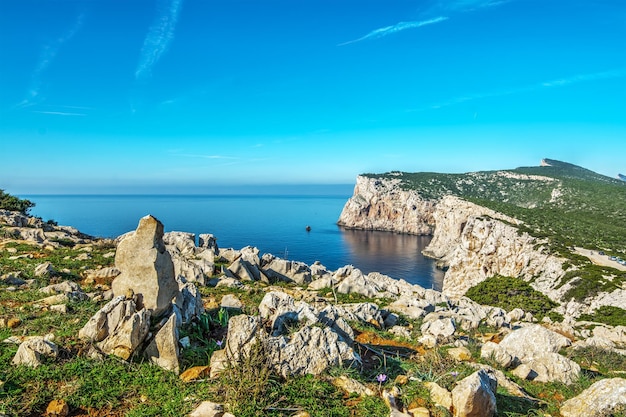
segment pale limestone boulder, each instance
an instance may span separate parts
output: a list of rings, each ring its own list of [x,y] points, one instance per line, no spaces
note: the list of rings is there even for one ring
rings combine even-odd
[[[50,276],[55,274],[56,272],[55,268],[53,266],[50,262],[45,262],[36,266],[34,270],[34,275],[37,277]]]
[[[58,355],[58,347],[52,342],[43,337],[37,336],[26,340],[21,343],[12,361],[13,365],[23,365],[35,368],[43,364],[46,358],[56,358]]]
[[[119,296],[110,301],[91,318],[79,332],[79,338],[92,341],[104,354],[112,354],[127,360],[140,345],[148,334],[150,323],[150,311],[143,309],[138,311],[134,300]]]
[[[163,234],[163,241],[165,245],[181,255],[187,257],[194,256],[196,252],[195,238],[195,234],[186,232],[172,231]]]
[[[118,244],[115,260],[116,267],[122,272],[112,283],[112,289],[115,296],[126,295],[130,289],[138,295],[140,304],[156,316],[164,313],[170,308],[171,302],[178,293],[178,286],[171,257],[163,241],[163,224],[155,218],[149,215],[141,219],[135,232],[125,235]]]
[[[179,363],[178,330],[176,324],[176,315],[172,314],[147,347],[144,352],[145,357],[155,364],[162,368],[177,374],[180,372]]]
[[[452,401],[452,396],[451,392],[446,389],[435,382],[425,382],[424,386],[429,390],[431,399],[435,404],[435,405],[443,407],[448,410],[451,410],[453,402]]]
[[[619,407],[626,407],[626,379],[620,378],[613,378],[609,379],[604,379],[596,382],[577,396],[564,402],[561,407],[560,412],[563,417],[599,417],[606,416]]]
[[[207,249],[213,251],[214,255],[219,253],[219,248],[217,242],[217,238],[212,234],[208,234],[199,234],[198,245],[199,248]]]
[[[294,282],[301,285],[312,281],[311,269],[305,263],[296,261],[291,261],[279,258],[271,254],[264,254],[261,260],[261,269],[266,276],[271,280],[289,282]]]
[[[551,352],[546,352],[533,357],[531,360],[525,362],[524,364],[532,370],[531,375],[533,381],[546,383],[547,382],[559,381],[565,384],[570,384],[574,382],[579,378],[581,370],[580,366],[571,360],[557,353]]]
[[[448,341],[454,334],[456,330],[456,326],[453,318],[449,317],[444,317],[429,321],[425,321],[422,325],[420,329],[423,335],[431,335],[436,339],[438,343],[444,343]],[[435,312],[430,314],[436,314]]]
[[[345,375],[340,376],[332,379],[332,384],[338,388],[343,390],[346,394],[355,394],[361,396],[374,396],[377,394],[375,392],[361,383]]]
[[[494,342],[488,341],[481,346],[481,358],[486,359],[492,359],[501,366],[505,369],[513,365],[515,358],[504,348]]]
[[[331,273],[325,266],[320,263],[320,261],[315,261],[310,267],[311,275],[313,280],[321,278],[330,275]]]
[[[262,280],[265,282],[270,282],[262,273],[257,265],[245,260],[242,256],[232,262],[224,272],[228,273],[230,277],[236,278],[242,281],[258,281]]]
[[[112,280],[122,272],[120,270],[114,267],[106,267],[96,270],[86,270],[83,274],[85,281],[89,283],[93,283],[99,280],[109,281]]]
[[[557,352],[563,348],[571,345],[571,341],[564,336],[537,324],[533,324],[514,331],[504,337],[499,346],[518,359],[522,362],[528,361],[534,357],[549,352]]]
[[[520,308],[516,308],[507,313],[507,318],[510,323],[521,321],[524,318],[525,314],[524,310]]]
[[[39,289],[39,292],[50,295],[54,294],[63,293],[83,292],[83,291],[79,284],[72,281],[65,281],[60,283],[47,286]]]
[[[447,351],[447,354],[455,360],[458,361],[467,361],[471,360],[472,356],[470,351],[467,347],[461,346],[460,347],[456,347],[452,348]]]
[[[179,292],[176,296],[173,302],[174,311],[179,317],[178,324],[189,323],[193,318],[198,317],[203,314],[205,310],[200,292],[194,283],[187,282],[182,278],[178,276],[177,280],[179,288]]]
[[[261,345],[268,365],[276,372],[286,377],[290,375],[319,374],[331,367],[358,362],[360,358],[346,341],[344,335],[340,335],[333,327],[329,327],[323,319],[317,322],[314,309],[302,302],[295,303],[285,295],[268,293],[259,307],[260,315],[256,317],[241,315],[233,317],[229,320],[228,331],[224,350],[215,352],[211,359],[211,376],[226,368],[228,363],[236,363],[251,354],[255,345]],[[270,333],[261,325],[266,321],[272,323]],[[271,308],[272,304],[281,310],[278,314]],[[309,323],[319,323],[322,327],[309,325]],[[289,321],[296,324],[292,327],[288,326]]]
[[[272,336],[278,336],[287,333],[291,330],[306,325],[322,324],[330,328],[335,332],[347,343],[351,345],[354,339],[354,334],[343,315],[349,315],[341,306],[327,305],[324,309],[320,311],[303,301],[297,301],[291,296],[279,291],[273,291],[266,294],[259,305],[259,313],[261,317],[271,323],[271,332]],[[351,316],[356,319],[356,316]]]
[[[387,308],[394,312],[402,314],[413,319],[419,319],[426,316],[426,314],[435,311],[435,305],[426,300],[406,295],[408,296],[402,296],[388,305]]]
[[[237,309],[239,310],[243,309],[244,305],[239,298],[233,294],[227,294],[222,297],[221,302],[220,304],[221,308],[233,309]]]
[[[391,327],[388,331],[395,336],[398,337],[406,339],[411,339],[411,332],[408,328],[404,326],[400,326],[396,325],[396,326]]]
[[[339,283],[336,288],[337,293],[347,294],[354,293],[373,298],[380,297],[381,289],[376,283],[369,280],[367,278],[359,269],[351,268],[347,270],[339,269],[333,277],[335,281]]]
[[[604,339],[609,341],[613,343],[616,347],[626,347],[626,326],[604,327],[606,326],[596,326],[593,330],[593,336],[600,339]]]
[[[225,413],[223,405],[215,403],[208,401],[203,401],[196,409],[189,414],[189,417],[225,417],[230,413]]]
[[[496,415],[497,411],[495,394],[497,389],[497,380],[486,371],[480,370],[461,380],[452,391],[452,397],[454,417],[491,417]]]
[[[269,357],[273,367],[276,372],[286,378],[293,375],[303,375],[307,374],[318,375],[335,366],[349,366],[360,362],[360,357],[354,351],[338,334],[328,327],[323,328],[306,326],[289,336],[272,337],[268,341]]]
[[[223,277],[219,279],[219,280],[215,286],[217,288],[232,288],[241,289],[245,288],[245,285],[243,284],[237,279],[235,278]]]

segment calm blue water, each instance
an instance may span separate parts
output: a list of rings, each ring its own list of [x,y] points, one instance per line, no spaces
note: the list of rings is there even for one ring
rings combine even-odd
[[[219,247],[241,248],[247,245],[258,247],[261,253],[271,253],[277,256],[310,264],[318,260],[332,271],[349,263],[367,273],[375,271],[430,288],[441,289],[443,272],[437,269],[433,261],[422,256],[421,252],[431,238],[380,232],[345,230],[335,225],[348,196],[331,196],[309,195],[304,196],[244,195],[31,195],[25,197],[37,204],[31,212],[45,220],[52,219],[63,225],[70,225],[89,235],[113,238],[135,229],[141,217],[151,213],[163,223],[166,231],[182,231],[196,233],[211,233],[216,236]],[[312,228],[309,233],[305,229],[308,224]]]

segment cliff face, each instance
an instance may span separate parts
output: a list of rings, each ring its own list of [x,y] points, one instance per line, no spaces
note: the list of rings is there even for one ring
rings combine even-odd
[[[433,214],[436,202],[422,198],[416,191],[400,189],[400,180],[371,178],[358,175],[353,196],[346,203],[338,220],[338,224],[347,228],[369,230],[378,230],[419,235],[429,235],[433,233],[434,227]]]
[[[389,231],[420,235],[433,235],[432,241],[424,251],[424,255],[436,259],[439,267],[446,269],[443,291],[448,296],[461,296],[471,287],[496,274],[518,277],[528,280],[535,278],[532,286],[557,300],[570,287],[564,286],[557,291],[553,288],[564,273],[561,266],[565,260],[544,253],[540,242],[527,234],[518,235],[518,220],[454,196],[447,196],[437,201],[422,198],[416,191],[401,189],[399,179],[375,178],[358,176],[353,196],[349,199],[341,213],[338,224],[348,228]]]
[[[463,295],[468,289],[491,276],[498,275],[518,277],[529,281],[533,279],[532,286],[556,300],[570,287],[564,286],[555,291],[555,287],[564,273],[562,266],[565,260],[551,255],[544,250],[542,242],[525,233],[519,234],[516,226],[519,221],[494,211],[449,195],[439,202],[433,215],[436,225],[432,241],[424,251],[424,255],[437,259],[439,266],[447,269],[444,279],[443,291],[446,295],[456,297]]]

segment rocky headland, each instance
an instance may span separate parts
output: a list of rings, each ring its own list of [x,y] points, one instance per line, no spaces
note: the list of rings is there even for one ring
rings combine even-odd
[[[537,175],[535,170],[530,172],[502,171],[456,175],[423,174],[416,179],[405,173],[371,174],[357,177],[354,194],[345,205],[338,222],[342,227],[433,236],[430,244],[424,249],[423,254],[436,260],[438,267],[445,270],[443,293],[450,297],[460,297],[473,287],[491,277],[498,276],[514,277],[525,281],[560,305],[554,310],[564,316],[567,323],[583,315],[590,314],[603,306],[626,309],[626,281],[620,271],[620,264],[613,262],[603,271],[595,290],[580,294],[584,285],[593,286],[585,280],[589,274],[581,271],[592,263],[579,255],[594,255],[606,248],[594,246],[584,249],[574,248],[583,244],[572,240],[569,245],[556,248],[545,232],[536,230],[524,220],[494,209],[477,201],[504,203],[508,206],[536,212],[566,210],[566,195],[579,192],[568,188],[568,182],[549,171],[544,175]],[[547,169],[563,165],[571,176],[583,172],[595,181],[598,175],[557,161],[544,160],[541,165]],[[617,238],[617,251],[625,251],[624,234]],[[618,186],[616,196],[626,196],[626,190]],[[609,280],[616,285],[602,285]],[[600,233],[587,229],[586,234]],[[585,204],[594,205],[593,200]]]

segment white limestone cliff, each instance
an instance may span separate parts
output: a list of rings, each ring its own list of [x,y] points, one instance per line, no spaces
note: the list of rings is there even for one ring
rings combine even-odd
[[[358,175],[353,196],[348,201],[344,207],[338,221],[339,225],[353,229],[393,231],[394,232],[418,235],[432,235],[434,223],[432,216],[435,206],[435,201],[425,199],[416,192],[411,190],[405,190],[401,188],[399,179],[389,179],[371,178]]]
[[[439,266],[447,269],[444,279],[443,293],[448,296],[457,297],[463,295],[468,289],[491,276],[498,275],[517,277],[532,282],[532,286],[544,293],[554,300],[558,300],[569,287],[565,286],[555,289],[564,273],[562,266],[566,260],[550,254],[544,247],[541,241],[525,233],[519,233],[518,225],[521,221],[453,196],[446,196],[437,205],[433,216],[436,226],[432,241],[424,251],[424,255],[437,259]]]

